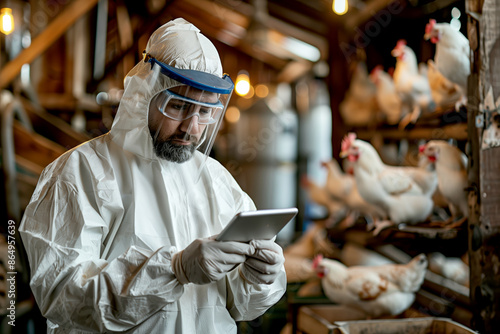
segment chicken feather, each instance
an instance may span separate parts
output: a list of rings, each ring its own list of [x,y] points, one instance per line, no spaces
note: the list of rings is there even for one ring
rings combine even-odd
[[[384,210],[392,223],[396,224],[405,223],[414,224],[426,220],[433,208],[432,196],[436,190],[435,174],[426,168],[416,167],[405,167],[389,166],[383,163],[376,150],[369,143],[356,139],[355,133],[351,133],[343,139],[341,156],[346,157],[353,163],[354,174],[358,191],[367,202],[380,207]]]
[[[411,306],[415,298],[415,294],[420,288],[423,282],[428,263],[424,254],[420,254],[406,264],[390,264],[374,266],[356,266],[348,267],[338,261],[319,256],[314,259],[313,266],[321,279],[324,292],[329,299],[336,303],[353,307],[362,311],[369,317],[379,317],[389,315],[396,315],[401,313]]]

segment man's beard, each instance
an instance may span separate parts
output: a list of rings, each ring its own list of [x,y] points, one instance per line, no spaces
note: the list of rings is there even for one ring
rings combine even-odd
[[[196,149],[196,143],[192,143],[188,145],[177,145],[172,142],[176,137],[171,137],[165,140],[161,140],[157,137],[153,142],[155,153],[159,158],[164,159],[168,161],[179,163],[183,163],[187,161],[192,157],[194,152]]]

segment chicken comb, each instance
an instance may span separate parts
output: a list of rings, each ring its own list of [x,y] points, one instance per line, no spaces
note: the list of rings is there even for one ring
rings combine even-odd
[[[381,71],[383,70],[383,66],[379,64],[380,65],[376,65],[372,70],[371,73],[375,73],[376,72]]]
[[[432,31],[436,23],[436,20],[434,19],[430,19],[428,24],[426,24],[425,30],[425,34],[430,34]]]
[[[318,254],[314,259],[312,264],[313,268],[313,269],[317,269],[317,268],[322,260],[323,260],[323,258],[322,254]]]
[[[344,138],[341,143],[341,151],[347,151],[351,146],[356,139],[357,137],[355,133],[351,132],[352,133],[348,133]]]
[[[407,41],[405,39],[402,39],[398,40],[398,41],[396,45],[396,49],[403,49],[405,45],[406,46],[407,45]]]
[[[372,80],[375,80],[377,75],[378,75],[379,72],[383,70],[383,66],[382,65],[378,65],[374,67],[370,73],[370,76]]]
[[[423,144],[419,145],[419,153],[423,153],[426,147],[426,144]]]

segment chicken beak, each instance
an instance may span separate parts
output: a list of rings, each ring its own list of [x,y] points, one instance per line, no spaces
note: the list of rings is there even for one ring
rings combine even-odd
[[[403,53],[401,48],[397,47],[395,48],[391,51],[391,55],[396,58],[401,56],[402,54]]]
[[[431,37],[431,33],[425,33],[424,36],[424,40],[429,40]]]
[[[341,151],[339,155],[340,158],[345,158],[349,155],[347,151]]]

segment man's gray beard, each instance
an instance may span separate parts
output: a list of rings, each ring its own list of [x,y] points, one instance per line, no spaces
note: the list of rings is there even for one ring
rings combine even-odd
[[[183,163],[190,159],[196,149],[196,145],[192,143],[188,145],[177,145],[172,143],[170,139],[164,141],[154,140],[154,146],[155,154],[160,158],[164,159],[168,161],[179,163]]]

